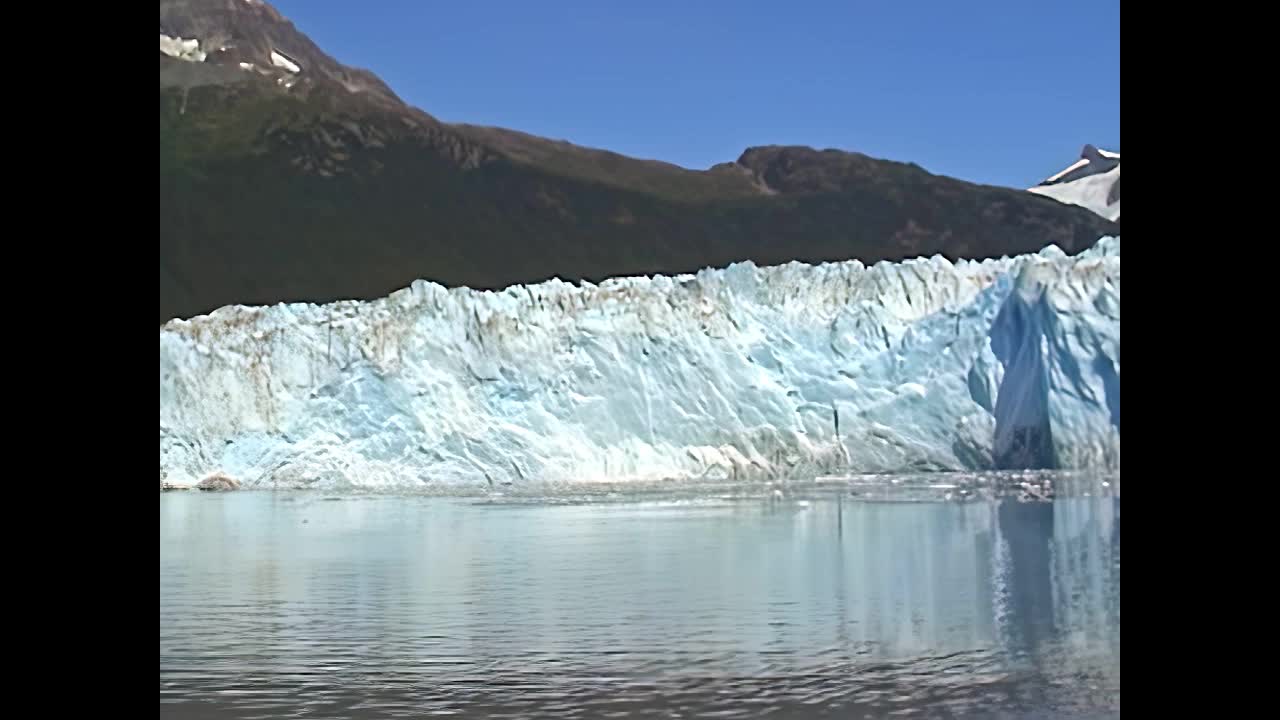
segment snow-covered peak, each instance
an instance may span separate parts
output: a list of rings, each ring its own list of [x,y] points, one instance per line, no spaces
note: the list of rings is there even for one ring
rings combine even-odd
[[[1064,203],[1082,206],[1112,221],[1118,220],[1120,216],[1120,154],[1100,149],[1092,145],[1084,145],[1079,160],[1030,189],[1031,192],[1049,197]]]
[[[1091,144],[1086,144],[1081,151],[1080,159],[1066,168],[1041,182],[1037,187],[1042,187],[1062,183],[1068,183],[1092,175],[1105,173],[1120,165],[1120,154],[1102,150]]]

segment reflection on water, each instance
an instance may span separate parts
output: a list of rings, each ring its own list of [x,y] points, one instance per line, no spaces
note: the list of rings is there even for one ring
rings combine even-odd
[[[1051,503],[860,503],[838,492],[805,500],[692,500],[564,505],[532,502],[497,504],[458,499],[249,493],[218,495],[180,493],[161,496],[160,673],[161,717],[422,717],[433,713],[493,717],[694,717],[882,717],[886,715],[1112,717],[1119,714],[1119,498],[1063,497]]]

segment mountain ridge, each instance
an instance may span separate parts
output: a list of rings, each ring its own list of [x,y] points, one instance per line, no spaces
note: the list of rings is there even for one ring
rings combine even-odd
[[[161,322],[226,305],[378,298],[417,279],[491,289],[554,278],[596,281],[617,275],[676,274],[748,259],[761,264],[856,259],[871,262],[939,253],[953,258],[1010,256],[1053,243],[1072,253],[1119,229],[1091,213],[1022,191],[978,185],[929,173],[918,166],[841,151],[785,146],[748,147],[737,160],[697,171],[499,128],[445,123],[403,101],[373,73],[345,66],[329,56],[268,4],[254,0],[161,0]]]

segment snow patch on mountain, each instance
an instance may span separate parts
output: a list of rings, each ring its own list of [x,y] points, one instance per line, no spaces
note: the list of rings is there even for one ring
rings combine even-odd
[[[301,72],[301,67],[292,60],[275,50],[272,50],[270,56],[271,61],[273,65],[295,74]]]
[[[194,62],[203,62],[208,54],[200,49],[200,41],[196,39],[187,39],[175,37],[160,33],[160,52],[173,58]]]

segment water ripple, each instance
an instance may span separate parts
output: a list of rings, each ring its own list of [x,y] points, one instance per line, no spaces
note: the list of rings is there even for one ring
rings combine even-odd
[[[611,499],[549,503],[530,496],[507,502],[462,498],[309,496],[305,493],[169,494],[161,496],[160,716],[172,718],[506,718],[1119,717],[1119,498],[1084,479],[1085,492],[1059,492],[1051,502],[1030,502],[1005,492],[963,502],[872,502],[851,500],[845,489],[866,479],[838,479],[835,493],[811,492],[803,507],[791,496]]]

